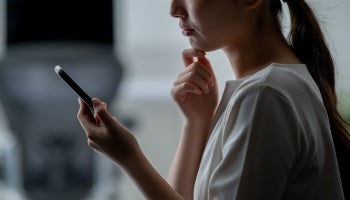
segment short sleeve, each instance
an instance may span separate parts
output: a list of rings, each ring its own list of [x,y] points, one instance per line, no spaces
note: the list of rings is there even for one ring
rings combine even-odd
[[[300,130],[298,123],[298,118],[290,102],[282,95],[277,91],[270,87],[265,85],[257,85],[246,91],[237,98],[232,105],[230,114],[226,116],[226,121],[222,138],[222,160],[213,173],[210,181],[211,195],[210,199],[234,199],[238,200],[261,199],[277,200],[282,198],[293,164],[297,158],[300,146],[298,137]]]

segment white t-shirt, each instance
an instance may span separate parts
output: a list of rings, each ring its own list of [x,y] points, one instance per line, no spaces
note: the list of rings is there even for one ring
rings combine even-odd
[[[246,78],[227,82],[226,87],[215,117],[216,121],[204,152],[195,183],[194,194],[194,199],[201,200],[325,200],[335,200],[344,199],[327,113],[322,102],[321,94],[309,73],[306,66],[302,64],[273,64]]]

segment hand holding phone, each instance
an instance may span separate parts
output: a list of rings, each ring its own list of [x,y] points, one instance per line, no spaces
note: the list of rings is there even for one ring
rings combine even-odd
[[[93,107],[92,100],[90,96],[74,81],[73,80],[60,66],[55,66],[55,68],[54,69],[57,74],[58,75],[74,90],[85,103],[89,106],[92,111],[94,110]]]

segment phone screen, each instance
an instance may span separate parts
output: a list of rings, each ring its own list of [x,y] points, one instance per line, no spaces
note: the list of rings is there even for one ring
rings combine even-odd
[[[58,75],[74,90],[85,103],[89,106],[92,111],[94,110],[93,107],[91,97],[84,91],[81,88],[62,68],[63,67],[57,66],[56,65],[54,69],[57,74]]]

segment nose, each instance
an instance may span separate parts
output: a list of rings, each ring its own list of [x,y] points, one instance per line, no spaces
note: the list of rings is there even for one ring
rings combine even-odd
[[[172,17],[179,18],[183,19],[186,18],[187,14],[186,11],[181,3],[181,0],[172,0],[170,8],[170,14]]]

